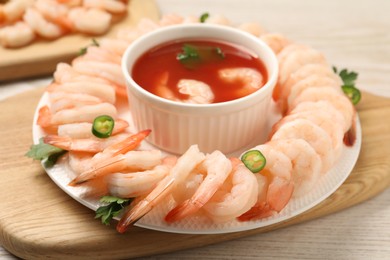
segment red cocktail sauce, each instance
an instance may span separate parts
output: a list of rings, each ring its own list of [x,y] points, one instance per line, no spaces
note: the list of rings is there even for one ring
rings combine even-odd
[[[223,42],[204,40],[180,40],[182,41],[171,42],[160,45],[146,52],[136,61],[131,74],[136,83],[146,90],[156,95],[160,93],[163,85],[169,88],[176,98],[183,100],[189,97],[178,92],[177,83],[182,79],[191,79],[201,81],[209,85],[213,92],[215,97],[213,103],[224,102],[240,98],[244,95],[239,91],[245,83],[243,80],[237,80],[233,82],[227,82],[219,77],[218,71],[227,68],[251,68],[256,70],[262,75],[264,84],[267,82],[267,73],[264,65],[260,59],[242,47]],[[189,61],[190,65],[183,61],[178,60],[178,54],[183,53],[183,45],[189,45],[209,50],[213,57],[196,60],[194,64]],[[223,53],[223,57],[217,55],[217,50]]]

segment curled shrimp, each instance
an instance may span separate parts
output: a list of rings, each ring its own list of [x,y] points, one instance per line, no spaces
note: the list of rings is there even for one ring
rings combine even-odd
[[[299,197],[308,193],[313,187],[319,178],[321,173],[321,160],[319,156],[314,149],[305,140],[301,139],[285,139],[283,140],[274,140],[267,143],[275,149],[281,152],[287,156],[292,163],[292,178],[294,185],[294,190],[293,197]]]
[[[154,167],[153,169],[144,171],[125,173],[114,173],[109,176],[107,181],[110,194],[123,198],[127,198],[136,197],[148,194],[148,193],[155,188],[159,181],[161,181],[169,172],[176,162],[175,158],[168,157],[163,159],[163,163]]]
[[[43,37],[44,38],[51,39],[55,39],[61,36],[67,32],[60,26],[56,24],[46,20],[43,15],[34,8],[28,8],[24,14],[23,19],[32,29],[35,33]]]
[[[19,21],[14,24],[6,26],[7,27],[0,28],[0,44],[4,47],[8,48],[12,48],[21,47],[26,45],[33,41],[36,37],[35,33],[34,32],[25,22],[21,21]]]
[[[146,214],[151,210],[169,194],[171,194],[173,189],[174,189],[178,186],[182,185],[191,172],[198,164],[204,160],[205,155],[199,151],[198,145],[192,145],[177,161],[167,176],[161,180],[153,190],[147,195],[129,207],[125,213],[120,220],[117,226],[117,231],[121,233],[125,232],[130,224],[134,223],[136,221]]]
[[[92,128],[92,123],[83,122],[81,123],[75,123],[59,125],[58,128],[58,135],[61,136],[65,136],[71,138],[77,139],[94,138],[94,136],[91,130]],[[112,133],[113,137],[115,135],[123,132],[128,128],[129,124],[127,121],[120,119],[116,119],[114,123],[114,127]]]
[[[243,84],[243,85],[237,92],[239,96],[245,96],[250,94],[261,88],[264,84],[264,80],[262,76],[259,72],[254,69],[250,68],[238,67],[240,68],[232,68],[222,69],[218,71],[218,74],[221,79],[227,82],[239,82]]]
[[[35,0],[12,0],[14,1],[9,1],[5,4],[4,5],[0,5],[0,25],[5,24],[10,24],[15,22],[21,19],[23,16],[27,8],[28,8],[34,4]]]
[[[249,210],[237,218],[241,221],[246,221],[268,217],[274,214],[274,212],[279,212],[287,205],[291,198],[294,190],[294,182],[292,181],[293,167],[291,159],[283,153],[268,143],[257,146],[252,149],[259,150],[264,155],[267,161],[265,167],[259,172],[254,175],[257,181],[258,187],[256,204]]]
[[[108,31],[112,18],[111,14],[99,9],[94,8],[76,7],[69,11],[68,17],[74,29],[79,32],[95,35],[100,35]]]
[[[193,196],[189,199],[178,205],[167,214],[164,221],[171,222],[180,220],[193,214],[203,207],[210,199],[220,187],[224,182],[229,175],[232,169],[231,162],[219,151],[215,151],[205,157],[207,158],[202,162],[202,167],[204,167],[207,173],[205,178],[198,188]]]
[[[322,164],[322,173],[326,173],[331,167],[335,161],[334,154],[332,147],[332,141],[330,137],[325,130],[324,130],[319,126],[306,119],[295,119],[295,120],[282,124],[276,132],[272,136],[271,140],[299,139],[307,141],[314,149],[321,159]]]
[[[235,158],[238,162],[232,162],[234,166],[233,170],[224,184],[228,188],[222,189],[220,188],[214,195],[203,207],[206,214],[216,222],[224,222],[235,218],[246,212],[255,205],[257,201],[258,191],[258,184],[255,175],[237,159]]]
[[[181,100],[181,102],[199,104],[207,104],[212,103],[214,99],[214,95],[210,87],[210,86],[203,82],[195,80],[187,79],[181,79],[178,83],[177,88],[178,86],[179,93],[190,96],[187,99]]]
[[[55,113],[61,110],[74,108],[83,106],[88,105],[93,105],[98,104],[103,102],[102,100],[94,96],[93,96],[86,94],[73,93],[57,92],[54,92],[50,93],[49,97],[51,104],[51,109],[52,113]]]
[[[291,43],[291,41],[281,34],[277,33],[267,33],[260,35],[260,39],[264,41],[273,51],[276,55],[277,54],[283,49]]]
[[[105,0],[83,0],[83,6],[89,8],[96,8],[101,9],[107,11],[111,13],[120,14],[126,12],[126,6],[123,2],[119,1]]]
[[[144,170],[149,169],[157,165],[161,162],[161,151],[156,150],[146,151],[132,151],[150,134],[151,130],[145,130],[133,135],[132,135],[120,142],[111,145],[107,147],[102,151],[94,155],[90,163],[91,167],[87,171],[83,172],[70,182],[69,185],[74,186],[108,174],[125,170]]]

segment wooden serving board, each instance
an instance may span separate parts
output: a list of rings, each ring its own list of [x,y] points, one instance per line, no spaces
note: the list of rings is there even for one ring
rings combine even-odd
[[[365,93],[358,108],[363,134],[361,151],[357,164],[348,179],[334,194],[312,209],[284,222],[253,230],[234,233],[211,235],[188,235],[159,232],[133,227],[125,234],[117,233],[114,226],[106,227],[94,218],[94,212],[72,199],[53,183],[39,163],[24,156],[32,142],[32,127],[33,115],[40,97],[43,93],[43,89],[37,89],[8,99],[0,103],[0,144],[0,241],[3,247],[19,257],[30,259],[60,258],[97,259],[119,259],[157,254],[206,245],[273,230],[313,219],[336,212],[362,202],[376,195],[390,186],[390,125],[388,121],[390,117],[390,99],[382,98]]]
[[[129,27],[137,24],[142,17],[148,17],[157,20],[159,17],[159,11],[154,0],[129,0],[128,7],[128,12],[126,16],[112,25],[110,29],[105,35],[97,37],[80,34],[72,34],[64,36],[54,41],[38,40],[27,46],[22,48],[12,49],[7,49],[0,47],[0,81],[12,80],[35,76],[49,75],[53,73],[58,62],[70,62],[79,53],[80,49],[90,44],[93,38],[98,39],[104,37],[114,36],[119,29]]]

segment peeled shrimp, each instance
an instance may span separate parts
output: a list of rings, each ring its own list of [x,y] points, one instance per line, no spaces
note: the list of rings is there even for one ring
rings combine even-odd
[[[271,136],[279,129],[281,125],[299,119],[305,119],[310,121],[322,128],[330,137],[332,141],[332,151],[334,154],[335,161],[341,153],[342,149],[342,143],[344,132],[343,130],[344,120],[342,116],[329,102],[325,101],[319,101],[317,102],[303,102],[293,109],[288,115],[284,117],[279,121],[272,127]]]
[[[251,209],[247,211],[238,218],[241,221],[246,221],[254,219],[258,219],[268,217],[274,214],[274,212],[279,212],[287,205],[291,198],[294,190],[294,183],[292,178],[293,170],[293,165],[291,159],[278,149],[268,142],[267,144],[260,145],[253,148],[255,150],[259,150],[265,157],[267,161],[265,167],[259,172],[255,174],[258,186],[257,197],[256,204]]]
[[[43,128],[52,126],[56,126],[64,124],[72,123],[87,122],[92,122],[97,116],[104,115],[108,115],[114,118],[118,117],[116,108],[112,104],[106,103],[99,103],[101,104],[83,106],[70,109],[65,109],[52,114],[47,106],[40,108],[37,123]]]
[[[89,138],[94,138],[94,136],[91,131],[92,127],[92,123],[82,122],[84,123],[77,123],[65,124],[58,126],[58,135],[61,136],[66,136],[72,138],[78,139]],[[112,135],[115,135],[124,131],[130,125],[127,121],[119,119],[116,119],[114,125],[113,132],[112,130]]]
[[[83,56],[83,59],[86,60],[97,61],[108,62],[116,64],[121,64],[121,56],[112,51],[95,46],[91,46],[89,47],[88,47],[86,52]]]
[[[114,135],[108,138],[89,138],[77,139],[66,136],[48,135],[44,137],[44,142],[62,149],[69,151],[86,152],[93,153],[97,153],[102,151],[111,145],[115,144],[124,140],[130,135],[123,133],[122,134]]]
[[[247,22],[249,23],[244,23],[240,24],[237,28],[244,31],[249,33],[257,37],[265,33],[264,27],[263,29],[258,23],[252,22]]]
[[[56,1],[50,0],[36,0],[34,6],[43,16],[46,19],[51,22],[60,26],[65,30],[67,30],[71,31],[72,29],[72,24],[68,17],[67,18],[69,11],[69,7]]]
[[[111,85],[102,83],[87,81],[76,81],[74,82],[66,82],[61,84],[53,83],[48,87],[48,92],[55,92],[76,93],[80,93],[90,95],[98,98],[104,102],[107,102],[113,104],[116,102],[115,89]]]
[[[3,5],[0,5],[0,25],[3,24],[9,24],[17,21],[21,19],[25,13],[26,9],[34,4],[35,0],[12,0]]]
[[[189,97],[188,99],[180,100],[181,102],[197,104],[207,104],[212,103],[214,99],[214,95],[210,87],[210,86],[203,82],[195,80],[187,79],[181,79],[178,83],[177,87],[178,87],[179,92],[182,94],[188,95]]]
[[[295,120],[282,124],[278,130],[274,134],[271,139],[272,140],[298,139],[302,139],[308,142],[316,152],[320,156],[322,164],[322,168],[321,172],[326,173],[330,169],[333,164],[335,159],[332,147],[332,141],[330,137],[325,130],[308,120],[304,119],[295,119]]]
[[[163,179],[169,172],[173,166],[175,164],[176,160],[169,157],[164,159],[162,164],[154,167],[153,169],[144,171],[125,173],[117,173],[111,174],[108,178],[108,187],[110,194],[123,198],[129,198],[136,197],[147,194],[156,187],[157,183]]]
[[[292,169],[292,177],[294,184],[294,190],[293,197],[299,197],[308,193],[313,187],[319,178],[321,171],[321,160],[319,156],[316,152],[305,140],[301,139],[286,139],[282,140],[274,140],[266,143],[285,154],[291,160],[293,168]]]
[[[206,159],[202,163],[202,165],[205,169],[207,173],[205,178],[198,188],[193,196],[189,199],[178,205],[167,214],[164,221],[171,222],[180,220],[193,214],[203,207],[210,199],[220,187],[224,182],[229,175],[232,169],[231,162],[219,151],[214,151],[214,152],[206,156]]]
[[[34,40],[36,36],[34,32],[25,22],[21,21],[20,21],[14,24],[1,28],[0,29],[0,44],[4,47],[12,48],[25,46]]]
[[[162,200],[169,194],[170,194],[175,187],[182,185],[188,176],[191,172],[199,163],[203,161],[205,157],[203,153],[200,152],[197,145],[192,145],[177,161],[177,162],[173,167],[168,175],[162,180],[158,184],[151,192],[133,206],[129,208],[120,220],[117,226],[117,231],[121,233],[125,232],[130,224],[136,221],[146,214]]]
[[[283,49],[291,43],[290,40],[281,34],[277,33],[267,33],[260,35],[260,39],[264,41],[273,51],[276,55],[277,54]]]
[[[53,39],[57,38],[61,36],[65,33],[65,30],[60,26],[54,23],[47,21],[42,14],[35,9],[33,8],[28,8],[25,13],[23,17],[24,21],[32,28],[34,32],[43,37],[49,39]]]
[[[93,8],[88,9],[81,7],[72,8],[69,12],[68,17],[72,24],[73,28],[77,31],[84,33],[95,35],[99,35],[104,33],[108,30],[111,23],[112,16],[108,13],[99,9]]]
[[[219,77],[223,80],[227,82],[241,82],[244,86],[238,91],[241,96],[245,96],[254,92],[260,88],[264,85],[264,80],[262,76],[259,72],[255,70],[250,68],[246,68],[242,67],[243,68],[233,68],[223,69],[218,71]]]
[[[226,181],[229,185],[228,190],[218,190],[214,195],[203,207],[207,215],[215,222],[221,222],[228,221],[237,217],[248,211],[252,207],[254,206],[257,200],[258,190],[258,184],[255,175],[250,171],[242,163],[235,166],[229,177]]]
[[[117,14],[126,12],[126,6],[123,2],[119,1],[105,0],[83,0],[83,6],[89,8],[96,8],[100,9],[113,13]]]
[[[103,102],[102,100],[94,96],[93,96],[86,94],[73,93],[59,92],[52,92],[49,96],[51,104],[51,109],[52,113],[55,113],[61,110],[74,108],[83,106],[88,105],[93,105],[98,104]]]

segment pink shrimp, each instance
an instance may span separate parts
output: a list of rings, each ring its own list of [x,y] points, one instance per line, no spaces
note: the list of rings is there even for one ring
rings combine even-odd
[[[230,68],[219,70],[218,74],[221,79],[227,82],[239,82],[244,85],[237,91],[239,96],[245,96],[250,94],[261,88],[264,84],[264,80],[261,74],[257,71],[253,69],[249,68],[241,67],[236,68]]]
[[[34,8],[29,7],[26,11],[23,17],[23,20],[32,28],[35,33],[43,37],[44,38],[50,39],[54,39],[58,38],[67,32],[66,30],[65,30],[60,26],[45,19],[43,15]]]
[[[69,19],[72,24],[72,26],[76,31],[85,33],[93,35],[100,35],[108,31],[110,24],[111,26],[112,15],[102,10],[94,8],[76,7],[70,10],[68,16]]]
[[[33,30],[25,22],[21,21],[19,21],[14,24],[6,26],[2,28],[0,28],[0,43],[3,47],[10,48],[15,48],[24,46],[32,42],[36,37],[36,36]]]
[[[231,162],[219,151],[215,151],[211,154],[206,156],[206,158],[202,163],[207,173],[205,178],[198,188],[193,196],[189,199],[178,205],[167,214],[164,221],[171,222],[180,220],[193,214],[205,205],[220,187],[224,182],[229,175],[232,169]]]
[[[130,224],[134,223],[136,221],[146,214],[151,210],[169,194],[171,194],[173,189],[178,186],[182,185],[191,172],[199,163],[203,161],[205,157],[203,153],[200,152],[197,145],[193,145],[178,159],[176,164],[172,168],[169,174],[157,184],[157,186],[147,195],[143,198],[138,201],[127,210],[120,220],[117,226],[117,231],[121,233],[125,232]]]
[[[255,174],[258,183],[257,202],[252,208],[237,218],[241,221],[246,221],[268,217],[274,214],[274,212],[280,212],[287,205],[291,198],[294,190],[294,183],[292,179],[293,167],[291,159],[278,149],[269,143],[268,143],[254,147],[253,150],[258,150],[266,157],[266,165],[261,171]]]
[[[81,139],[90,138],[94,138],[94,136],[91,130],[92,128],[92,123],[82,122],[84,123],[77,123],[65,124],[58,126],[58,135],[61,136],[65,136],[70,138]],[[118,119],[116,119],[114,123],[114,127],[112,133],[113,137],[115,135],[123,132],[128,128],[129,124],[126,120]]]
[[[236,158],[230,160],[238,160],[238,162],[232,162],[233,170],[224,184],[224,186],[229,186],[225,189],[220,188],[208,202],[203,207],[206,214],[213,219],[214,222],[222,222],[234,219],[246,212],[256,204],[258,193],[258,184],[255,175]]]
[[[276,55],[277,54],[283,49],[291,43],[291,41],[281,34],[277,33],[267,33],[260,35],[260,39],[264,41],[273,51]]]

